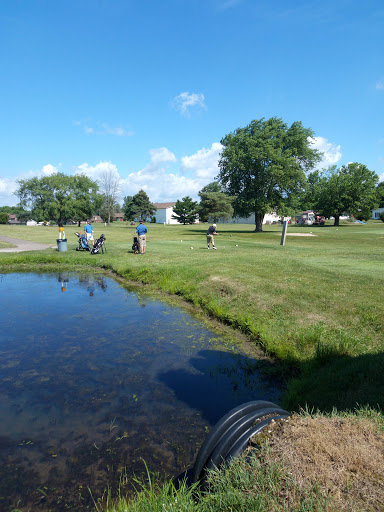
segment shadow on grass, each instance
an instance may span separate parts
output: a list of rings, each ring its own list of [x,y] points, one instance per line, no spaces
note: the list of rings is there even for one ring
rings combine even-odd
[[[330,412],[334,407],[341,411],[351,410],[362,407],[368,407],[378,410],[384,410],[384,352],[374,354],[368,354],[354,357],[343,355],[335,355],[324,362],[314,361],[303,363],[301,377],[293,379],[289,382],[287,395],[283,401],[286,408],[295,409],[307,406],[325,412]]]

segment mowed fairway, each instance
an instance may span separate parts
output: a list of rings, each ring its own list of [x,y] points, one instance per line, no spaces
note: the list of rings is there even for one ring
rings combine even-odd
[[[65,228],[69,251],[59,253],[56,249],[16,254],[0,253],[1,270],[44,268],[74,269],[76,265],[93,266],[108,269],[127,279],[136,280],[154,288],[183,297],[203,310],[242,331],[283,363],[276,365],[277,371],[284,375],[288,383],[286,405],[294,408],[307,405],[327,410],[335,406],[341,409],[352,409],[356,406],[384,407],[384,383],[384,224],[371,221],[367,224],[344,224],[337,228],[330,225],[322,227],[289,227],[285,247],[280,245],[281,225],[264,226],[264,233],[253,233],[253,225],[218,225],[215,240],[218,251],[207,250],[205,235],[208,224],[187,226],[148,224],[147,252],[144,256],[132,254],[131,249],[135,228],[124,223],[115,223],[108,227],[94,224],[95,236],[105,233],[107,253],[93,256],[85,252],[77,252],[76,226]],[[0,226],[0,235],[55,245],[58,232],[57,227],[6,226]],[[316,236],[292,236],[296,234]]]

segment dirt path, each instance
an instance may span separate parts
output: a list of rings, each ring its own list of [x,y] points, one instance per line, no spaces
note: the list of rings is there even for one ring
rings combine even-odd
[[[47,249],[53,246],[50,244],[44,244],[16,239],[0,235],[0,241],[2,242],[9,243],[16,246],[9,248],[0,248],[0,252],[19,252],[37,250],[42,250]]]

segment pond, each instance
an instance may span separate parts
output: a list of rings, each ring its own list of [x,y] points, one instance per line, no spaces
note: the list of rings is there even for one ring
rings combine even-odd
[[[174,477],[192,466],[198,450],[210,428],[233,407],[248,400],[263,399],[279,401],[279,389],[265,384],[260,376],[260,362],[243,352],[234,342],[219,336],[187,311],[126,288],[110,277],[92,274],[51,274],[23,273],[0,275],[0,306],[2,327],[0,337],[0,455],[2,463],[0,470],[0,510],[12,510],[17,504],[20,510],[90,510],[94,507],[89,488],[95,500],[101,499],[108,488],[113,495],[120,485],[123,492],[128,491],[132,476],[144,474],[146,463],[150,471],[159,472],[162,477]]]

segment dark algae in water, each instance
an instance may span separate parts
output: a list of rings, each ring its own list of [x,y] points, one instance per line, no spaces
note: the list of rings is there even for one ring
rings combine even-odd
[[[247,356],[183,310],[127,289],[104,275],[60,274],[4,274],[0,280],[0,306],[2,325],[0,340],[0,510],[79,511],[94,509],[93,500],[101,500],[109,488],[113,496],[119,489],[124,493],[131,491],[132,476],[145,473],[144,459],[150,470],[167,477],[176,476],[192,465],[208,429],[226,412],[242,402],[260,398],[277,401],[279,393],[277,389],[265,386],[259,375],[259,362]]]

